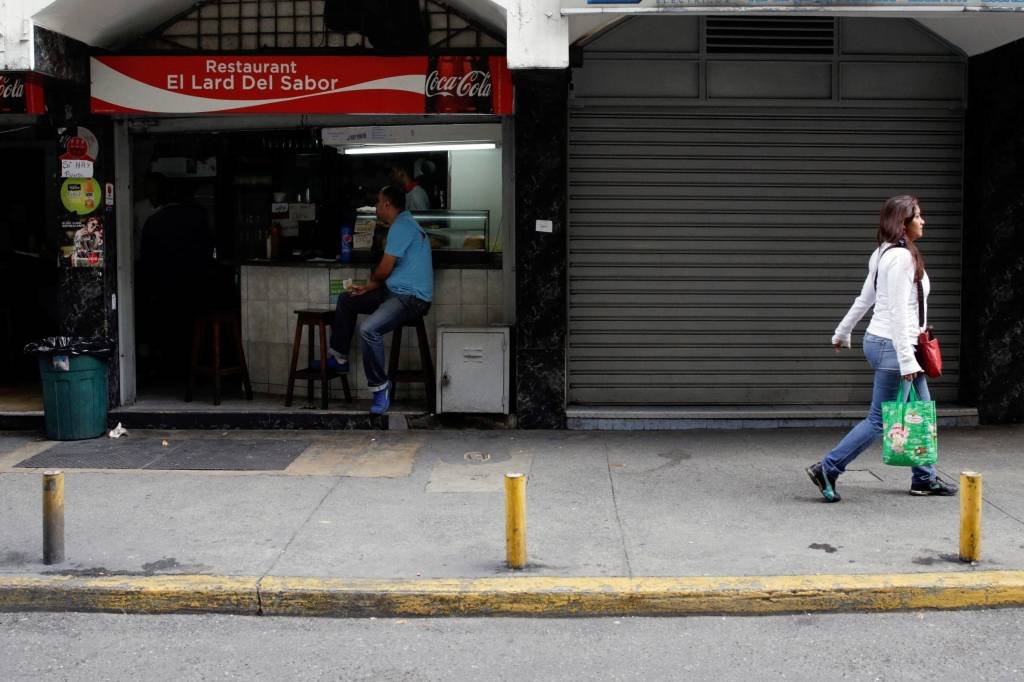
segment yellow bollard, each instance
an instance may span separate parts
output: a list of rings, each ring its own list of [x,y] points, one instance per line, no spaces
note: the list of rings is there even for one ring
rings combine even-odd
[[[975,562],[980,560],[981,550],[982,488],[982,477],[980,473],[969,471],[963,471],[960,478],[960,543],[959,556],[962,561],[969,562]]]
[[[520,473],[508,473],[505,477],[506,507],[506,543],[507,565],[514,569],[523,569],[526,564],[526,516],[525,509],[526,487],[526,476]]]
[[[62,471],[44,471],[43,478],[43,564],[63,563],[65,556],[64,529],[64,475]]]

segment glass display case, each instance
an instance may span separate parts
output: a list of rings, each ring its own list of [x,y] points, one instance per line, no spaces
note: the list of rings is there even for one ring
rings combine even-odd
[[[487,252],[491,244],[489,210],[425,210],[412,212],[413,217],[429,236],[433,250]],[[354,240],[354,248],[358,250],[378,247],[378,242],[385,238],[386,233],[378,228],[372,214],[361,210],[356,220]],[[383,245],[379,243],[379,248],[383,250]]]
[[[489,210],[426,210],[412,212],[413,217],[430,237],[432,249],[439,250],[487,251],[489,246]]]

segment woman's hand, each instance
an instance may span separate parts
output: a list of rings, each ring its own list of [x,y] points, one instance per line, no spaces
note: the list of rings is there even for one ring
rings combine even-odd
[[[921,372],[915,372],[905,375],[903,375],[902,378],[904,381],[911,382],[915,380],[917,376],[921,374]]]
[[[835,349],[837,353],[841,351],[843,347],[842,341],[838,341],[833,344]]]

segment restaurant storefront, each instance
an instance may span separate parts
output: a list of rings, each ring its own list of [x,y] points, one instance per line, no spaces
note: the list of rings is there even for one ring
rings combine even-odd
[[[510,151],[506,141],[512,109],[511,81],[501,55],[475,54],[402,57],[207,54],[182,56],[126,55],[92,58],[92,111],[113,118],[119,148],[118,184],[131,200],[121,204],[117,223],[133,227],[119,232],[118,250],[134,257],[123,260],[118,284],[121,292],[122,404],[180,394],[191,333],[183,321],[196,312],[162,296],[167,291],[202,292],[202,305],[238,309],[252,389],[261,394],[283,395],[287,388],[297,309],[330,308],[349,281],[365,280],[382,250],[385,232],[372,218],[376,192],[404,172],[401,182],[420,197],[413,213],[429,234],[434,251],[436,297],[426,320],[431,341],[437,326],[484,326],[511,322],[509,240],[502,226],[510,211]],[[200,285],[187,249],[147,248],[146,213],[159,205],[185,202],[195,206],[194,225],[181,227],[181,235],[207,230],[215,263]],[[422,402],[424,386],[401,384],[397,398]],[[405,336],[401,358],[408,365],[419,361],[414,337]],[[350,375],[356,399],[370,397],[358,368]],[[352,232],[344,254],[340,253],[342,227]],[[342,397],[340,384],[332,396]]]

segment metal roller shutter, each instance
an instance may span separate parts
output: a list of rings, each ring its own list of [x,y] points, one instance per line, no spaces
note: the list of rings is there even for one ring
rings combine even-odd
[[[591,106],[571,111],[569,163],[569,394],[572,404],[625,405],[863,404],[869,400],[871,379],[858,346],[870,312],[856,330],[854,349],[837,356],[829,345],[831,334],[859,290],[874,243],[879,207],[887,196],[908,192],[920,198],[928,225],[920,246],[931,278],[930,319],[942,341],[946,374],[931,386],[937,401],[956,399],[960,340],[962,117],[960,109],[888,109],[747,107],[646,109]]]

